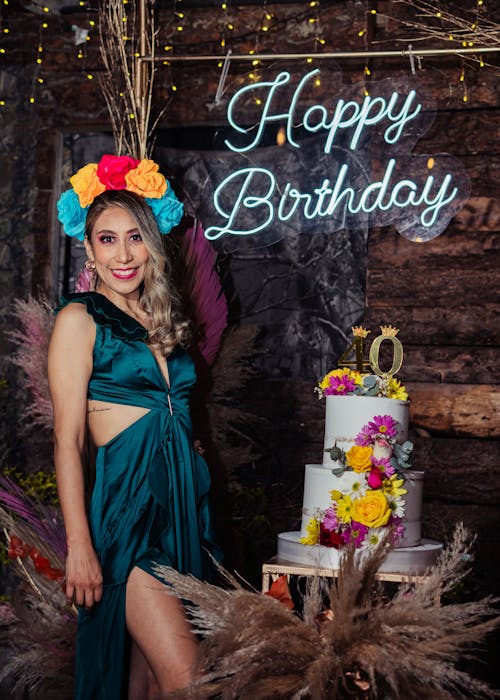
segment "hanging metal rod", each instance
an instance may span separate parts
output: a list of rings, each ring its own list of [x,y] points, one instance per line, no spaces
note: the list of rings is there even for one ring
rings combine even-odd
[[[413,57],[479,54],[500,52],[500,46],[493,46],[456,49],[409,49],[378,51],[308,53],[289,53],[231,54],[231,61],[270,61],[280,59],[312,59],[316,60],[335,59],[391,57]],[[225,55],[164,55],[160,56],[140,56],[137,61],[150,62],[191,62],[224,61]]]

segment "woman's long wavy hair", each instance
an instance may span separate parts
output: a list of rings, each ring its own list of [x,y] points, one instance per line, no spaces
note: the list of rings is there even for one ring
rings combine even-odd
[[[169,355],[178,344],[186,348],[191,339],[190,325],[183,312],[181,299],[174,282],[174,263],[176,251],[176,244],[169,236],[160,234],[152,211],[143,197],[126,190],[109,190],[99,195],[90,206],[87,216],[85,236],[91,244],[91,235],[97,218],[107,209],[112,206],[118,206],[129,212],[136,221],[143,240],[149,254],[139,301],[139,307],[151,317],[152,327],[148,334],[148,343],[158,347],[165,356]]]

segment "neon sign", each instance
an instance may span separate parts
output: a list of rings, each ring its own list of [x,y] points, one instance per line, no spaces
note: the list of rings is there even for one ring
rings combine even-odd
[[[290,92],[292,75],[282,71],[274,79],[245,86],[235,93],[228,104],[227,119],[235,135],[224,140],[227,148],[241,159],[245,157],[247,164],[230,172],[215,188],[212,205],[222,221],[206,229],[205,236],[213,241],[224,236],[251,236],[263,232],[280,223],[293,223],[293,230],[308,231],[314,222],[327,221],[331,230],[353,226],[394,224],[402,235],[411,240],[430,240],[442,232],[467,199],[470,187],[464,167],[450,155],[411,156],[411,148],[426,127],[423,106],[417,90],[412,88],[404,95],[400,89],[383,87],[386,95],[366,95],[360,100],[340,98],[329,108],[321,104],[313,104],[304,109],[299,105],[309,84],[321,72],[317,69],[306,74],[294,89],[286,108],[281,108],[285,86]],[[317,181],[305,188],[298,186],[283,167],[278,178],[276,171],[254,163],[266,129],[277,124],[284,125],[290,150],[303,151],[301,158],[310,150],[309,135],[315,135]],[[250,129],[243,124],[240,114],[246,99],[258,97],[261,105],[258,122]],[[385,155],[385,163],[377,156],[377,166],[373,167],[371,161],[376,148]],[[299,141],[294,131],[299,123],[306,139]]]

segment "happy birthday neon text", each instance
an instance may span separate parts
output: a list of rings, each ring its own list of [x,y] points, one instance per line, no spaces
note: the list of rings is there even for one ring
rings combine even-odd
[[[212,241],[226,235],[247,236],[261,232],[272,225],[273,221],[288,222],[297,217],[296,231],[306,229],[306,221],[329,217],[334,230],[364,221],[377,222],[377,213],[388,212],[383,218],[384,224],[400,222],[407,237],[430,239],[444,230],[457,205],[447,210],[448,205],[462,197],[454,174],[435,167],[436,158],[430,158],[431,165],[424,166],[422,159],[410,159],[408,141],[398,146],[399,139],[408,135],[414,140],[421,125],[417,122],[406,128],[422,114],[422,106],[414,88],[404,95],[393,89],[387,97],[366,95],[360,102],[339,98],[330,110],[321,104],[313,104],[299,116],[299,102],[307,84],[321,72],[317,69],[308,73],[301,79],[293,92],[286,109],[276,110],[275,105],[280,97],[279,91],[292,80],[289,72],[281,72],[273,79],[242,87],[230,100],[227,112],[228,122],[237,134],[247,135],[249,141],[239,146],[234,139],[227,138],[224,143],[233,153],[247,154],[260,144],[267,127],[274,123],[285,124],[288,144],[295,149],[301,148],[295,137],[294,128],[299,125],[307,132],[325,137],[319,144],[325,156],[320,162],[325,166],[320,180],[302,192],[283,176],[280,182],[272,171],[256,164],[233,171],[216,187],[213,198],[214,208],[223,221],[206,229],[205,236]],[[383,175],[376,182],[370,181],[371,167],[363,164],[368,153],[363,150],[363,142],[368,142],[369,147],[382,136],[384,145],[382,151],[388,153],[388,160],[377,169]],[[238,118],[238,110],[249,95],[259,98],[260,114],[257,124],[251,129],[246,128]],[[412,170],[412,178],[403,169],[403,163]],[[345,153],[340,163],[336,153]],[[301,145],[307,155],[307,141]],[[366,184],[352,187],[353,182]]]

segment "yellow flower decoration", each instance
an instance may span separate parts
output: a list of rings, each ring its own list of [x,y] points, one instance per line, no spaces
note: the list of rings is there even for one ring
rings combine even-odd
[[[97,196],[104,192],[106,188],[101,182],[97,176],[97,169],[98,165],[95,163],[90,163],[79,170],[70,178],[70,182],[79,199],[80,205],[83,209],[89,206]]]
[[[311,518],[306,526],[307,536],[300,538],[300,543],[306,545],[314,545],[318,543],[319,539],[320,529],[320,525],[319,521],[315,518]]]
[[[382,490],[386,495],[393,498],[397,498],[407,493],[407,489],[401,488],[403,486],[405,479],[399,479],[395,473],[390,478],[383,481]]]
[[[324,390],[330,386],[330,377],[342,377],[347,375],[348,379],[351,379],[355,384],[360,385],[362,384],[363,376],[358,372],[351,370],[347,368],[340,368],[330,371],[319,383],[319,387]]]
[[[345,523],[349,523],[353,518],[352,511],[353,513],[353,502],[350,496],[344,493],[342,500],[341,498],[337,503],[335,511],[337,517],[341,522]]]
[[[396,399],[404,401],[408,400],[408,394],[405,388],[401,383],[401,382],[394,377],[391,377],[388,384],[387,391],[387,398]]]
[[[347,463],[354,471],[359,473],[369,471],[372,466],[372,460],[373,448],[370,446],[359,446],[355,445],[349,449],[346,454],[346,459]]]
[[[154,161],[147,159],[142,159],[137,167],[126,173],[125,178],[128,191],[134,192],[144,197],[159,199],[164,195],[167,190],[167,183],[165,177],[158,172],[159,166]]]
[[[392,512],[386,497],[380,490],[369,491],[365,496],[354,501],[352,509],[352,519],[368,527],[373,528],[380,527],[386,525]]]

